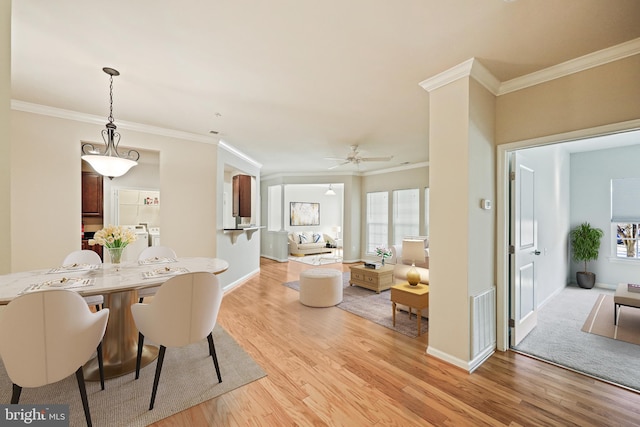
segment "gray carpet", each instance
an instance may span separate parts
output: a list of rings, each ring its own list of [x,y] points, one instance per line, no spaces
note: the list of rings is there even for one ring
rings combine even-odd
[[[356,286],[349,286],[350,272],[343,272],[343,302],[337,305],[337,307],[398,332],[413,338],[417,337],[417,325],[415,313],[409,318],[408,313],[404,311],[398,311],[396,315],[396,323],[395,327],[393,326],[392,315],[392,308],[389,290],[383,291],[378,294],[376,292]],[[424,316],[428,316],[428,310],[423,310],[423,318],[421,322],[421,334],[428,332],[428,319]],[[283,285],[295,290],[299,291],[299,281],[283,283]]]
[[[584,332],[581,329],[600,293],[614,293],[608,290],[598,289],[589,290],[576,287],[567,287],[538,311],[538,325],[514,350],[579,371],[594,377],[640,391],[640,371],[637,366],[640,359],[640,346]]]
[[[87,382],[86,384],[93,425],[99,427],[146,426],[197,404],[221,395],[267,375],[221,326],[217,325],[214,331],[214,340],[221,371],[222,383],[218,383],[214,366],[208,351],[207,340],[182,348],[167,348],[154,409],[148,410],[156,364],[152,363],[141,370],[140,379],[134,381],[134,373],[105,381],[105,391],[100,390],[99,382]],[[86,426],[75,374],[65,379],[45,387],[23,389],[19,404],[69,404],[71,426]],[[0,363],[0,402],[10,403],[12,386],[4,368]]]

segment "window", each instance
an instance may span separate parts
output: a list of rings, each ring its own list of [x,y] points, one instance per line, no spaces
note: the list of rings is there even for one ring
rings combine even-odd
[[[389,205],[387,192],[375,192],[371,193],[367,193],[366,232],[366,238],[367,244],[366,249],[366,253],[371,254],[375,253],[376,247],[388,245],[388,207]]]
[[[640,238],[639,234],[640,230],[640,178],[611,179],[611,211],[612,235],[614,239],[612,245],[615,249],[615,256],[619,258],[634,259],[640,259]]]
[[[397,190],[393,191],[393,228],[394,244],[398,245],[402,243],[403,238],[407,236],[415,236],[419,235],[420,216],[419,189],[407,189],[405,190]]]

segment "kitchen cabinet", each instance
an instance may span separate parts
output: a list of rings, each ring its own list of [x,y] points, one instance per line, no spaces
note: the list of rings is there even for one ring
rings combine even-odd
[[[233,205],[232,217],[251,217],[251,210],[252,198],[251,193],[252,177],[248,175],[236,175],[232,177]]]
[[[103,217],[103,176],[94,172],[82,172],[82,217]]]

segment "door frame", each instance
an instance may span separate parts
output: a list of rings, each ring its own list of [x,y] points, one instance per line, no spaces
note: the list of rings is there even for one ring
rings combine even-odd
[[[496,183],[497,187],[496,198],[496,282],[497,302],[496,306],[497,350],[506,351],[509,347],[510,274],[509,263],[509,229],[510,225],[509,208],[509,157],[511,153],[520,149],[561,143],[632,130],[640,128],[640,119],[634,120],[535,138],[502,144],[497,146],[496,157]]]

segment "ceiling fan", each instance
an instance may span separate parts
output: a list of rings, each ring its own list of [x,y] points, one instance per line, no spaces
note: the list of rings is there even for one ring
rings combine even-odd
[[[326,161],[327,160],[341,161],[342,163],[337,164],[328,168],[329,170],[337,168],[337,167],[351,163],[358,165],[362,162],[379,161],[390,161],[394,156],[382,157],[361,157],[361,156],[358,150],[358,145],[351,145],[351,150],[348,154],[346,158],[325,157]]]

